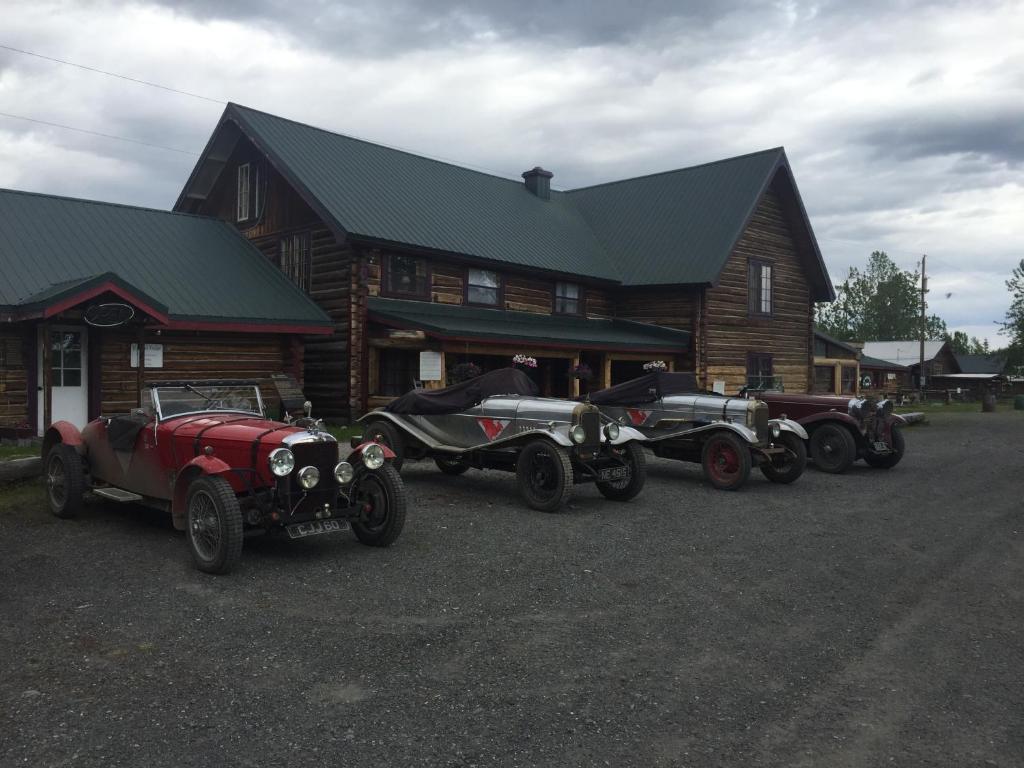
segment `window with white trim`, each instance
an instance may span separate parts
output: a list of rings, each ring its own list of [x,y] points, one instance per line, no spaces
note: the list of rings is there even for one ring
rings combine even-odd
[[[773,269],[772,265],[762,261],[750,260],[748,270],[748,305],[749,313],[753,315],[771,315],[773,310]]]
[[[573,283],[561,282],[557,282],[555,292],[555,301],[554,312],[562,314],[581,314],[580,289],[580,285]]]
[[[238,165],[237,174],[237,194],[236,221],[240,222],[247,221],[250,215],[251,167],[249,163]]]
[[[500,277],[496,271],[469,268],[467,276],[467,286],[466,303],[495,306],[499,304],[500,290]]]

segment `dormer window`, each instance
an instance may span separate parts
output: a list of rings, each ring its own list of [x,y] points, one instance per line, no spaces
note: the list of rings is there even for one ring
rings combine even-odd
[[[555,313],[576,315],[581,314],[580,287],[577,283],[557,282],[555,290],[554,307]]]
[[[494,271],[470,268],[467,272],[466,303],[489,306],[497,306],[500,301],[500,293],[501,279],[498,273]]]

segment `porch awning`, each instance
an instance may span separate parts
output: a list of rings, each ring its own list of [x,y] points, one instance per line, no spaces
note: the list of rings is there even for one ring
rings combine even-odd
[[[618,319],[592,319],[573,316],[509,311],[435,303],[371,297],[368,301],[368,313],[371,320],[394,328],[423,331],[426,335],[443,340],[499,344],[512,342],[529,344],[534,347],[612,351],[635,351],[679,354],[689,350],[690,332],[655,325]]]

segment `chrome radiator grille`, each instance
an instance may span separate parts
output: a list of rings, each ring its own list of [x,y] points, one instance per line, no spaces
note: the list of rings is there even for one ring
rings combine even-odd
[[[596,446],[600,444],[601,422],[599,411],[594,411],[587,411],[581,414],[581,423],[584,428],[586,435],[584,445],[592,446]]]

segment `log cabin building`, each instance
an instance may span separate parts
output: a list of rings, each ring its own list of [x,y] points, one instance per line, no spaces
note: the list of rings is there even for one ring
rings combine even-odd
[[[551,189],[552,173],[538,167],[524,172],[522,181],[499,177],[349,137],[229,103],[174,207],[176,211],[217,217],[231,223],[333,319],[334,336],[306,339],[305,387],[324,416],[349,419],[420,383],[441,387],[457,364],[471,362],[485,369],[507,365],[512,354],[523,353],[540,361],[534,374],[545,395],[579,395],[580,384],[567,373],[582,363],[593,371],[595,389],[638,375],[645,361],[662,360],[672,369],[695,371],[704,387],[732,393],[748,385],[780,384],[789,391],[808,391],[813,377],[812,307],[835,296],[784,151],[777,148],[694,167],[566,191]]]
[[[248,378],[262,380],[264,397],[272,411],[276,406],[272,375],[288,372],[300,381],[303,374],[303,340],[332,333],[332,320],[232,227],[216,219],[141,208],[0,189],[0,395],[0,437],[40,435],[50,423],[65,419],[80,427],[97,415],[124,412],[143,404],[141,394],[147,381],[178,379]]]

